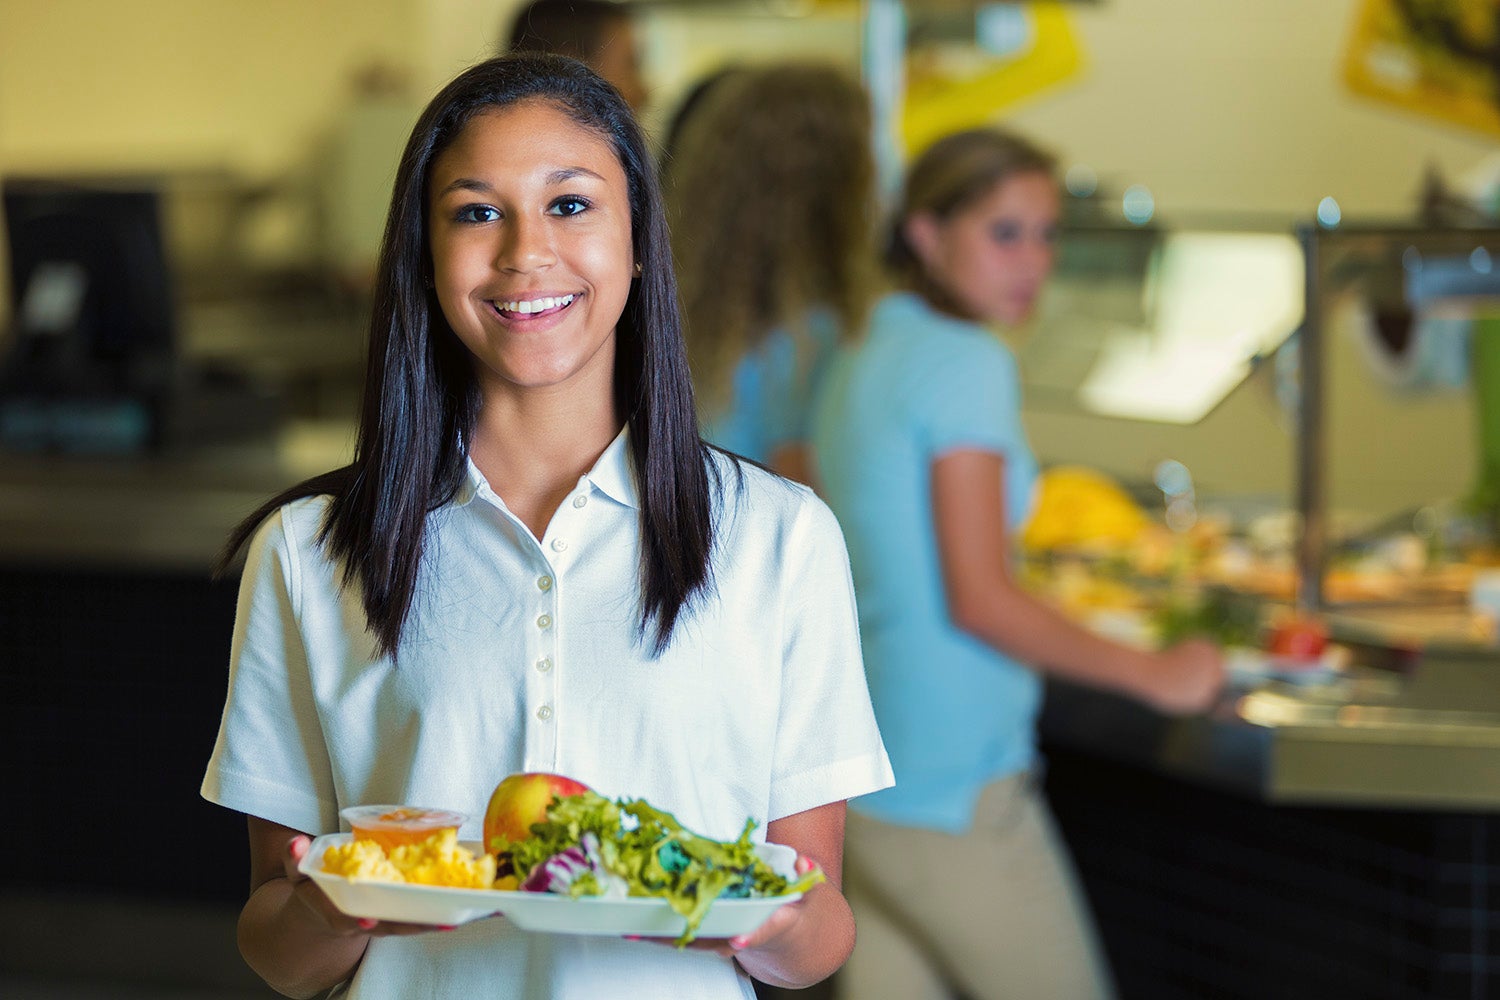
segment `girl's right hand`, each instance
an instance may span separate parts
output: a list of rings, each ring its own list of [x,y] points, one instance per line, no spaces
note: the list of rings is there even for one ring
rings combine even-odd
[[[1147,655],[1137,675],[1136,694],[1147,704],[1166,714],[1179,715],[1201,712],[1213,706],[1224,686],[1226,675],[1223,653],[1218,646],[1204,639],[1189,639],[1158,653]]]
[[[315,882],[299,870],[299,866],[311,845],[311,838],[299,833],[288,841],[284,862],[285,876],[292,885],[294,896],[318,916],[333,933],[343,936],[365,935],[370,937],[405,936],[430,932],[436,930],[454,930],[453,926],[404,923],[352,917],[339,910]]]

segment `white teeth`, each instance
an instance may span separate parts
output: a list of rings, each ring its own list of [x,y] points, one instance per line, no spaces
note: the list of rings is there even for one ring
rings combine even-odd
[[[567,295],[560,297],[545,297],[534,300],[522,300],[497,302],[496,307],[502,311],[517,313],[525,315],[545,311],[567,305],[575,299],[576,295]]]

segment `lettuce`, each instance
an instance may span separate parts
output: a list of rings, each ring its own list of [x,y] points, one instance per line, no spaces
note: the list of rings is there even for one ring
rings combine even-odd
[[[724,842],[702,837],[684,828],[672,814],[658,809],[639,799],[612,801],[591,791],[554,799],[543,822],[533,824],[529,838],[497,844],[502,867],[507,863],[524,890],[562,893],[573,897],[621,895],[661,898],[686,919],[686,929],[676,942],[679,947],[691,942],[713,902],[721,898],[767,897],[805,891],[825,879],[816,867],[795,881],[787,880],[758,857],[750,837],[757,824],[749,819],[737,840]]]

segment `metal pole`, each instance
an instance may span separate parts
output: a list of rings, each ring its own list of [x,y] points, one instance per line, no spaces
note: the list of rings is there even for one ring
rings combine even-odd
[[[901,109],[904,102],[904,61],[906,18],[903,0],[863,0],[861,8],[861,51],[862,73],[871,101],[874,157],[877,169],[877,185],[882,206],[887,207],[894,203],[901,185],[902,157],[899,138]]]
[[[1301,224],[1296,229],[1304,253],[1305,273],[1304,319],[1298,335],[1299,387],[1297,414],[1296,463],[1297,508],[1301,522],[1298,549],[1295,605],[1298,612],[1312,614],[1324,608],[1323,581],[1327,540],[1326,499],[1326,437],[1324,423],[1324,349],[1321,326],[1319,231],[1317,225]]]

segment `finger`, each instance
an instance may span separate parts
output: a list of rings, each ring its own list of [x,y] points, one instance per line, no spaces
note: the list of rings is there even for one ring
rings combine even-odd
[[[774,939],[787,932],[800,916],[801,908],[799,903],[789,903],[780,907],[758,927],[751,933],[730,938],[727,942],[732,954],[762,947]]]
[[[300,834],[288,840],[286,856],[284,858],[284,868],[286,877],[295,882],[308,878],[300,872],[298,867],[310,848],[311,838]]]

